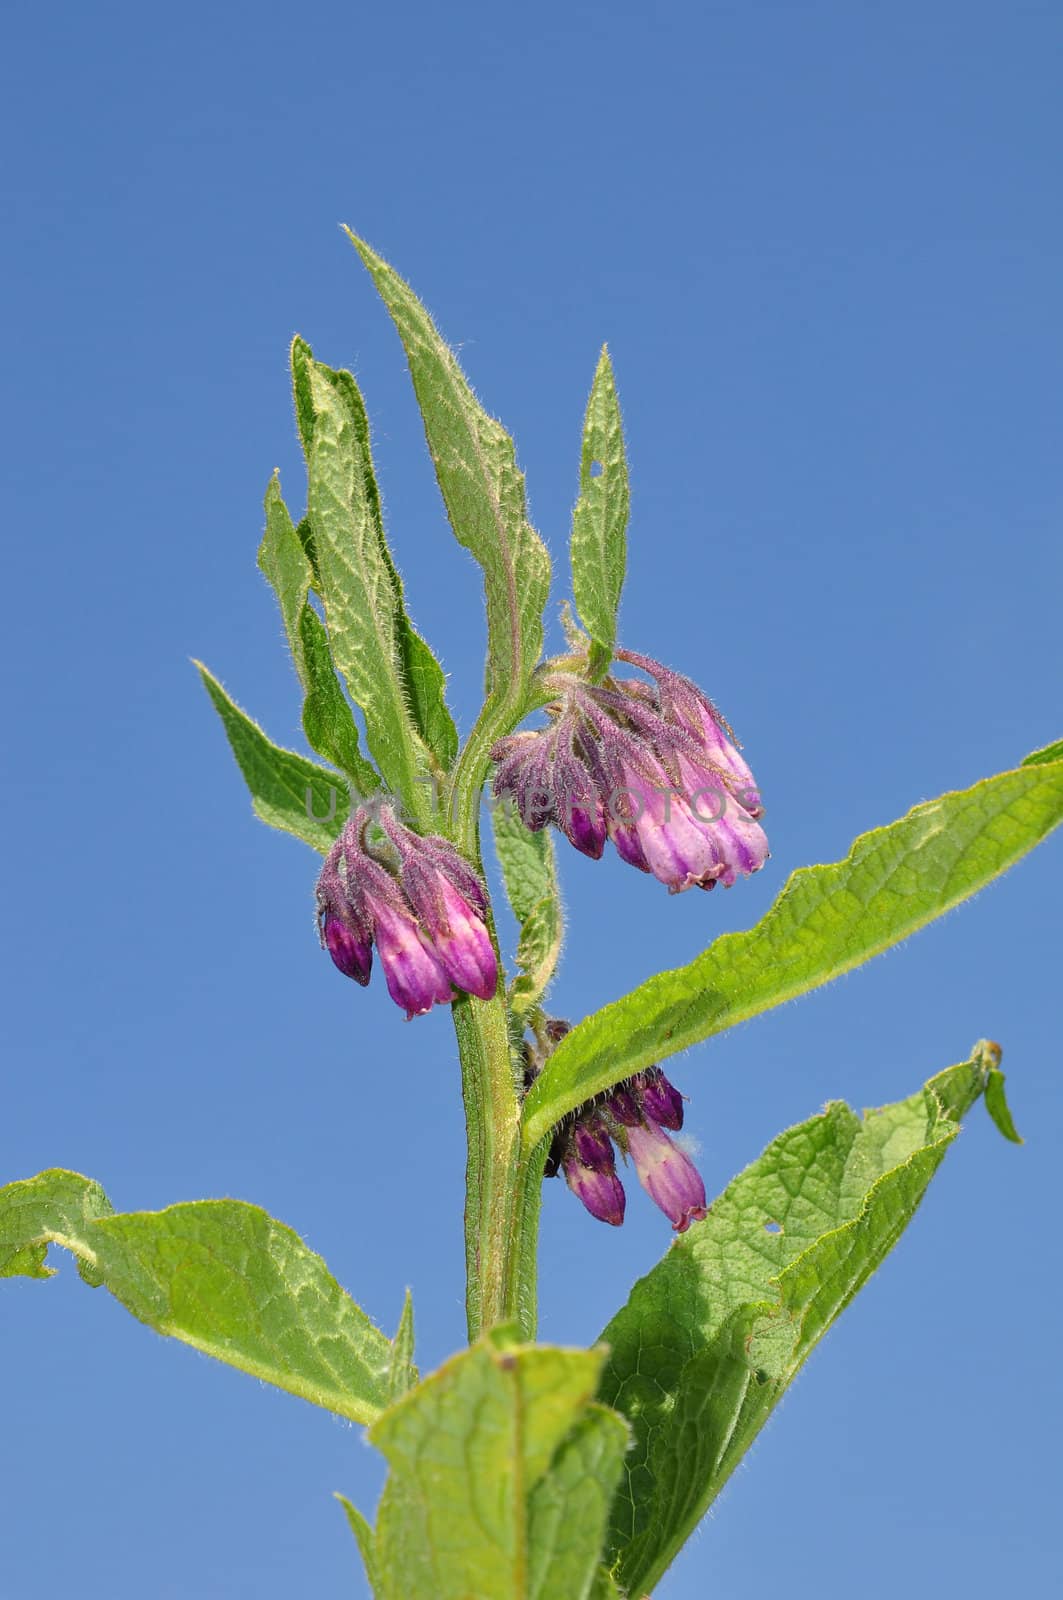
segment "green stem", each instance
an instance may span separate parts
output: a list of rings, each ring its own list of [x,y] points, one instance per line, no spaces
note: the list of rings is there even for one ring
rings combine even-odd
[[[460,1056],[468,1142],[465,1223],[468,1334],[471,1342],[495,1323],[514,1319],[526,1323],[522,1281],[528,1258],[522,1247],[523,1219],[519,1105],[507,1026],[505,1001],[499,996],[485,1003],[464,995],[452,1006]]]
[[[465,1225],[467,1322],[470,1341],[499,1321],[517,1321],[526,1339],[534,1338],[536,1315],[536,1263],[542,1164],[541,1152],[521,1153],[521,1068],[511,1047],[503,982],[490,1002],[463,995],[452,1006],[460,1058],[468,1144],[467,1152]],[[461,753],[451,784],[449,812],[450,831],[465,856],[482,872],[479,835],[481,800],[491,746],[522,714],[503,715],[488,703]]]

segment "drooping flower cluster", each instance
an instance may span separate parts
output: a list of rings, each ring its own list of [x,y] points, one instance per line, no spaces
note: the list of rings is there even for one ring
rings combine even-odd
[[[375,942],[390,997],[412,1017],[454,1000],[457,989],[487,1000],[497,988],[497,959],[485,922],[486,898],[482,882],[449,841],[437,836],[421,837],[399,822],[389,805],[356,809],[325,861],[316,887],[320,938],[339,970],[363,986],[369,982]],[[372,825],[381,835],[378,845],[366,842]]]
[[[618,650],[618,658],[646,672],[652,680],[608,678],[595,685],[575,671],[553,671],[548,682],[558,691],[547,728],[510,735],[493,748],[495,796],[512,798],[525,825],[533,831],[554,823],[583,854],[600,859],[608,837],[623,860],[665,883],[673,893],[696,887],[730,886],[741,876],[758,871],[768,856],[767,838],[758,821],[764,810],[753,776],[722,717],[694,683],[642,654]]]
[[[663,1130],[679,1131],[683,1123],[683,1097],[658,1067],[651,1067],[620,1084],[606,1096],[582,1106],[555,1131],[544,1174],[551,1177],[562,1171],[569,1187],[593,1217],[617,1227],[624,1221],[626,1195],[615,1166],[614,1144],[633,1162],[639,1182],[679,1233],[708,1214],[703,1180],[687,1154]]]

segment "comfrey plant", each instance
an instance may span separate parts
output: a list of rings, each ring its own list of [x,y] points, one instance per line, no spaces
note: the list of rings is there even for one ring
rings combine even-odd
[[[598,860],[607,848],[675,893],[736,886],[768,859],[762,795],[727,723],[701,688],[649,656],[617,646],[616,619],[625,565],[628,483],[613,373],[603,351],[587,409],[570,552],[576,610],[564,656],[541,655],[551,563],[528,518],[511,440],[480,407],[420,302],[385,262],[354,238],[404,345],[442,495],[456,536],[483,568],[487,621],[486,697],[463,745],[446,706],[443,671],[411,623],[383,527],[362,397],[351,374],[324,366],[298,338],[291,351],[295,409],[309,474],[306,516],[293,523],[275,478],[267,489],[260,565],[276,592],[303,694],[303,729],[321,763],[279,747],[200,669],[261,818],[320,852],[315,898],[321,943],[339,974],[365,986],[375,969],[406,1018],[451,1007],[469,1135],[465,1229],[469,1347],[425,1379],[415,1370],[410,1299],[393,1338],[382,1333],[295,1233],[252,1205],[224,1199],[116,1215],[99,1185],[70,1171],[50,1171],[0,1190],[0,1274],[46,1278],[49,1243],[73,1250],[86,1283],[104,1286],[148,1325],[366,1427],[389,1469],[375,1524],[344,1500],[373,1593],[382,1600],[580,1600],[646,1596],[668,1568],[818,1340],[896,1242],[976,1099],[1013,1140],[997,1046],[984,1042],[909,1097],[861,1118],[839,1102],[782,1135],[714,1201],[679,1143],[685,1102],[661,1063],[724,1029],[827,982],[925,925],[1012,865],[1063,818],[1063,742],[858,838],[843,860],[793,872],[765,917],[581,1020],[552,1015],[547,998],[563,938],[553,835]],[[675,1230],[672,1244],[588,1350],[535,1343],[537,1224],[543,1180],[560,1175],[589,1215],[572,1208],[572,1227],[622,1224],[631,1172]],[[514,973],[504,974],[482,856],[481,816],[489,787],[495,850],[519,932]]]

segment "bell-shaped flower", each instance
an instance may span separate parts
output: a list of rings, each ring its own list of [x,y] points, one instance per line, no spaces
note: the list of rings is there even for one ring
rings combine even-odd
[[[685,1232],[692,1221],[702,1221],[707,1214],[706,1194],[703,1180],[689,1157],[655,1124],[643,1124],[626,1129],[627,1148],[640,1182],[653,1201],[670,1220],[676,1232]]]

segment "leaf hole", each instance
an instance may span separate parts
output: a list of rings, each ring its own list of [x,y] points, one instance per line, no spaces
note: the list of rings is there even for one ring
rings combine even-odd
[[[603,464],[599,461],[592,461],[590,469],[590,475],[593,477],[598,477],[602,475],[603,471]]]
[[[769,1220],[764,1225],[765,1231],[770,1234],[780,1234],[783,1230],[781,1224],[774,1220]]]

